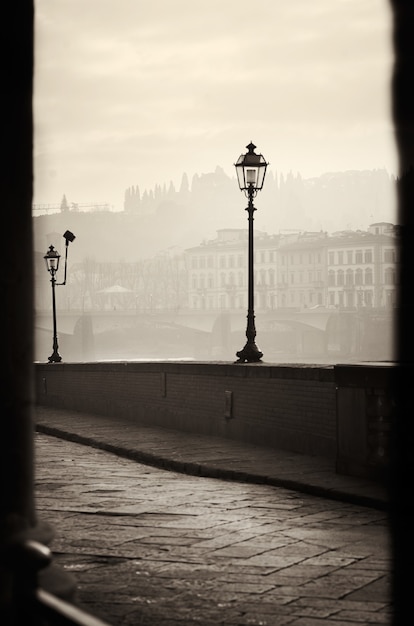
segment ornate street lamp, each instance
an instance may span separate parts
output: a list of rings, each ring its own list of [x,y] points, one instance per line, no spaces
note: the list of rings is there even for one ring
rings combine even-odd
[[[56,313],[56,308],[55,287],[58,285],[66,285],[67,261],[68,244],[74,240],[75,236],[70,231],[66,231],[63,236],[66,240],[65,253],[65,261],[64,280],[61,284],[56,282],[56,274],[59,268],[60,255],[52,244],[44,257],[47,269],[51,276],[52,294],[53,326],[53,354],[47,359],[51,363],[61,362],[62,358],[59,353],[58,348]]]
[[[260,362],[263,354],[258,348],[255,342],[256,332],[255,326],[254,303],[254,267],[253,269],[254,257],[253,216],[255,209],[253,203],[253,199],[263,187],[266,170],[268,164],[261,154],[255,154],[255,146],[252,142],[247,146],[248,152],[240,156],[235,164],[240,190],[243,191],[248,199],[248,205],[246,209],[248,213],[248,302],[247,325],[246,333],[247,341],[243,349],[236,353],[238,359],[237,363],[254,362]]]

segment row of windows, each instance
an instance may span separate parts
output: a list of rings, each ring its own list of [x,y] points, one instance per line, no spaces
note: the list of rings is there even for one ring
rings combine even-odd
[[[278,300],[276,294],[259,294],[256,303],[257,309],[274,309],[278,307],[294,306],[309,307],[316,305],[324,305],[324,300],[322,294],[311,291],[303,291],[295,291],[289,294],[282,294]],[[355,292],[333,291],[328,294],[328,300],[326,304],[331,307],[372,307],[374,303],[374,291],[369,289],[363,291]],[[224,309],[246,308],[246,299],[245,295],[220,294],[216,297],[212,296],[193,296],[192,301],[192,308],[199,309],[213,309],[217,307]],[[395,291],[385,291],[382,296],[383,300],[381,304],[385,306],[394,306],[396,297]]]
[[[373,263],[373,253],[372,249],[368,249],[364,251],[362,250],[349,250],[345,251],[329,252],[329,264],[332,265],[338,264],[341,265],[346,264],[350,265],[352,264]]]
[[[361,307],[366,306],[371,307],[373,304],[373,292],[367,289],[366,291],[346,293],[342,291],[338,292],[331,292],[329,295],[329,306],[350,307],[358,306]]]
[[[221,269],[230,268],[238,268],[243,267],[247,264],[246,256],[240,253],[241,254],[223,255],[218,255],[218,267]],[[216,265],[215,261],[216,257],[212,255],[207,255],[209,256],[191,257],[191,269],[197,269],[214,268]],[[258,263],[275,263],[275,251],[260,251],[254,253],[254,261]]]
[[[328,275],[328,286],[373,285],[373,271],[371,267],[364,270],[359,268],[355,270],[349,269],[345,271],[341,269],[337,271],[329,270]],[[323,280],[322,271],[318,270],[317,271],[304,273],[301,272],[289,274],[289,283],[303,285],[307,279],[309,285],[316,282],[318,286],[323,287]],[[234,272],[226,273],[222,272],[219,277],[218,285],[223,288],[235,286],[243,287],[246,281],[244,272]],[[214,274],[192,274],[191,285],[193,289],[212,289],[216,286]],[[255,274],[255,284],[260,287],[260,285],[273,287],[276,283],[276,274],[274,269],[269,270],[258,270]],[[396,285],[396,272],[394,268],[387,268],[384,273],[383,285]],[[288,273],[281,273],[281,286],[288,287]]]
[[[292,254],[288,255],[282,254],[281,257],[281,264],[285,266],[288,262],[292,265],[296,264],[303,265],[313,265],[314,263],[321,264],[322,260],[322,256],[321,253],[317,253],[313,254],[312,253],[306,254],[298,253],[300,254]]]
[[[373,285],[373,272],[371,268],[367,268],[363,270],[359,268],[356,270],[339,270],[336,272],[332,270],[329,270],[328,275],[328,286],[340,286],[347,285],[345,286],[360,285]],[[396,273],[394,268],[387,268],[384,273],[384,277],[383,284],[388,285],[396,285]]]
[[[354,264],[371,263],[373,262],[373,249],[368,249],[364,250],[359,250],[333,251],[329,252],[329,265],[341,265],[345,264],[350,265]],[[387,248],[383,250],[383,261],[386,262],[392,263],[396,262],[396,250],[393,248]]]
[[[245,275],[242,271],[237,273],[231,272],[229,274],[223,273],[220,274],[218,283],[222,288],[226,288],[235,286],[244,287],[246,280]],[[215,280],[213,274],[204,275],[206,274],[193,274],[191,280],[191,285],[193,289],[202,289],[207,288],[212,290],[215,286]],[[255,273],[254,281],[258,285],[274,286],[276,281],[275,278],[275,271],[271,269],[272,270],[261,270]]]
[[[328,255],[329,261],[329,265],[333,265],[373,263],[373,249],[360,250],[330,251]],[[301,265],[306,264],[310,265],[322,263],[322,256],[320,252],[307,254],[302,253],[286,255],[281,253],[281,265],[285,266],[289,263],[292,265],[297,264]],[[242,267],[246,264],[245,255],[241,254],[218,255],[218,266],[220,269]],[[191,257],[191,268],[196,269],[215,268],[215,255],[208,255],[206,256],[195,256]],[[255,252],[254,257],[255,262],[264,263],[270,263],[275,262],[277,252],[268,250]],[[383,249],[383,261],[392,263],[396,261],[396,250],[393,248]]]
[[[289,280],[290,284],[301,284],[305,283],[309,284],[315,282],[322,282],[322,270],[316,270],[318,271],[300,272],[296,273],[292,272],[288,274],[283,272],[280,277],[281,283],[287,286],[289,275]]]

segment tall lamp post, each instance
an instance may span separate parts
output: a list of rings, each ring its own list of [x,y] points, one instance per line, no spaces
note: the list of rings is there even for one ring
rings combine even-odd
[[[63,357],[59,354],[57,333],[56,308],[55,286],[66,284],[67,264],[67,255],[69,242],[73,241],[76,237],[70,231],[66,231],[63,236],[66,240],[65,251],[65,259],[64,280],[61,284],[56,282],[56,274],[59,268],[60,255],[52,244],[44,257],[47,269],[51,276],[52,294],[53,327],[53,353],[48,359],[49,363],[54,363],[61,362]]]
[[[240,156],[235,164],[240,190],[243,191],[248,199],[248,205],[246,209],[248,212],[248,306],[246,335],[247,341],[243,349],[235,354],[239,358],[235,363],[256,362],[260,362],[263,354],[256,345],[255,340],[256,334],[254,308],[254,248],[253,225],[254,219],[253,215],[255,210],[253,203],[253,199],[263,187],[266,170],[268,164],[261,154],[255,154],[256,147],[252,142],[247,146],[248,152]]]

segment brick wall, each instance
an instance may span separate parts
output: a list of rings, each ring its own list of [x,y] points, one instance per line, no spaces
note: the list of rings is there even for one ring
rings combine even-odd
[[[336,454],[336,390],[333,366],[247,365],[219,363],[146,363],[126,362],[96,363],[35,364],[36,403],[112,416],[122,416],[142,423],[231,438],[288,450],[334,458]]]

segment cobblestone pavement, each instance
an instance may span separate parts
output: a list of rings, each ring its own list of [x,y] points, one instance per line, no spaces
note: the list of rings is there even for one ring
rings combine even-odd
[[[185,475],[148,466],[79,444],[38,433],[35,437],[36,465],[36,508],[40,519],[53,525],[55,536],[50,546],[56,565],[76,575],[78,604],[114,626],[270,625],[313,626],[323,625],[345,626],[390,624],[390,558],[386,512],[304,494],[273,486],[228,482],[218,479]]]

